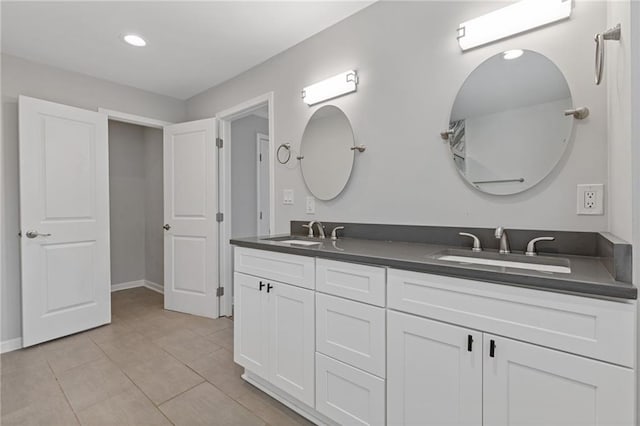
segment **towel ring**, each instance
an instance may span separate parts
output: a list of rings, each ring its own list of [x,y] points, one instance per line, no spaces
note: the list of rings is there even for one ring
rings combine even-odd
[[[289,143],[283,143],[278,147],[276,155],[277,159],[280,164],[284,164],[288,163],[291,157],[291,144]],[[281,159],[281,154],[280,156],[281,150],[284,148],[287,152],[286,159]]]

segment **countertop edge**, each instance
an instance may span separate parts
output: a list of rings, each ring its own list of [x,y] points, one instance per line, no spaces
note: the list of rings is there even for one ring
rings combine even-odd
[[[619,287],[603,284],[565,280],[559,278],[547,279],[532,276],[508,274],[489,271],[480,271],[457,267],[453,265],[449,266],[392,259],[387,259],[350,253],[319,252],[309,248],[280,246],[272,244],[266,244],[259,241],[250,241],[233,239],[229,242],[234,246],[305,256],[361,263],[405,270],[466,279],[471,279],[496,284],[522,287],[590,297],[603,297],[628,300],[637,300],[637,287],[621,282]]]

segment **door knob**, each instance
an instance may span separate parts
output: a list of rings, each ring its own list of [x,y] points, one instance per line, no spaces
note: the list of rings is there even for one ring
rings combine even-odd
[[[167,231],[171,229],[171,226],[169,224],[165,224],[163,227],[166,231],[167,229]]]
[[[40,233],[37,231],[27,231],[26,234],[27,238],[33,239],[39,236],[46,237],[51,236],[51,234],[49,233]]]

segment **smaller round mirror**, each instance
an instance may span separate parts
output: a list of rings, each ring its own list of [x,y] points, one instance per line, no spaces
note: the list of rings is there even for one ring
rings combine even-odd
[[[329,105],[322,107],[316,111],[309,120],[304,131],[301,144],[301,170],[306,185],[311,193],[320,200],[330,200],[338,196],[345,187],[350,177],[354,161],[354,140],[353,131],[347,116],[336,106]]]
[[[567,147],[573,124],[573,118],[564,112],[572,108],[572,99],[568,83],[559,68],[544,55],[530,50],[511,50],[491,57],[478,66],[467,78],[457,95],[451,113],[449,128],[449,142],[453,160],[460,174],[472,185],[483,192],[500,195],[513,194],[527,190],[538,183],[550,173],[559,161]]]

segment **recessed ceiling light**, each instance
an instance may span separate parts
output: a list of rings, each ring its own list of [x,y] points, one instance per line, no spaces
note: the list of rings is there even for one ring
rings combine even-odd
[[[506,60],[510,60],[515,59],[523,55],[523,50],[519,49],[515,49],[513,50],[509,50],[504,52],[502,57]]]
[[[137,35],[133,34],[128,34],[123,36],[124,41],[129,44],[136,47],[143,47],[147,44],[145,40],[141,37]]]

